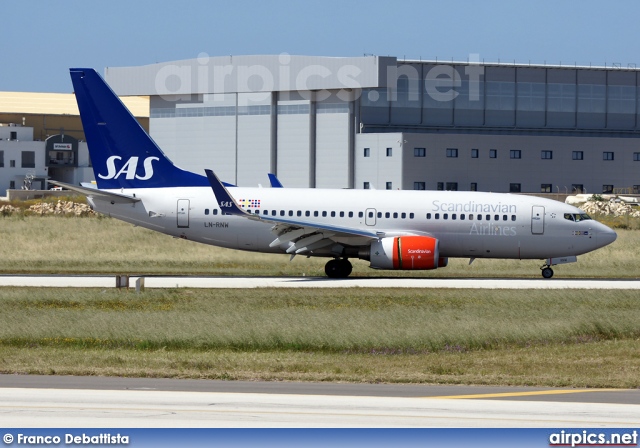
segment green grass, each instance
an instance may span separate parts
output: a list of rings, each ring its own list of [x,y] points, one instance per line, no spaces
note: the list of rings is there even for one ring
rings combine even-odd
[[[345,289],[297,290],[254,289],[250,290],[149,290],[142,294],[113,290],[6,288],[0,294],[0,372],[8,373],[75,374],[281,380],[400,382],[421,382],[598,387],[640,387],[640,303],[633,291],[602,291],[595,295],[583,290],[539,291]]]
[[[290,263],[288,255],[273,255],[224,249],[174,238],[109,218],[88,218],[14,215],[0,219],[0,273],[68,273],[72,274],[91,273],[235,275],[262,276],[324,276],[325,259],[297,257]],[[618,230],[618,241],[604,248],[579,257],[579,262],[555,267],[556,277],[571,278],[622,278],[637,277],[640,270],[640,231]],[[540,277],[541,260],[477,260],[469,267],[467,259],[451,259],[448,267],[432,271],[378,271],[370,269],[367,261],[353,260],[354,268],[352,276],[447,277]]]
[[[148,290],[142,294],[114,289],[88,289],[0,288],[0,373],[13,373],[171,377],[261,380],[400,382],[593,387],[640,387],[640,304],[634,291],[556,290],[552,291],[375,289]],[[284,276],[322,276],[325,260],[261,254],[228,250],[177,239],[105,217],[76,218],[17,214],[0,218],[0,273],[141,274]],[[620,229],[616,243],[579,258],[579,263],[555,267],[557,278],[637,278],[640,271],[640,231]],[[423,272],[374,271],[367,262],[354,260],[354,276],[461,277],[538,277],[541,261],[491,260],[451,260],[447,268]],[[633,230],[638,222],[608,224]]]

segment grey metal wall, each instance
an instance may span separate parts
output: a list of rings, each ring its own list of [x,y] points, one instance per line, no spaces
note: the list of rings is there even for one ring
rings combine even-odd
[[[512,183],[521,185],[521,192],[540,193],[542,184],[550,184],[553,193],[572,193],[572,185],[582,185],[588,193],[602,193],[604,185],[612,185],[617,191],[631,193],[640,189],[640,146],[634,138],[605,138],[493,135],[371,133],[358,135],[356,142],[356,188],[362,188],[363,182],[370,182],[373,188],[385,189],[385,182],[402,177],[402,189],[414,189],[414,182],[424,182],[426,189],[436,190],[440,182],[446,190],[447,184],[456,183],[458,190],[469,191],[473,182],[480,191],[508,192]],[[401,165],[384,156],[385,148],[403,140]],[[613,152],[614,160],[603,160],[604,152]],[[424,148],[424,157],[416,157],[415,148]],[[582,152],[583,160],[573,160],[573,152]],[[447,157],[447,149],[456,150],[458,157]],[[511,150],[519,151],[520,158],[511,158]],[[551,158],[543,158],[542,151],[551,151]],[[370,148],[371,157],[364,157],[364,148]],[[490,158],[490,150],[496,150],[496,158]],[[478,158],[472,158],[473,149],[477,150]]]

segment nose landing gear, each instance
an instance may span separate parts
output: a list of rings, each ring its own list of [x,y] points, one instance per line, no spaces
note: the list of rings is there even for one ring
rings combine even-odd
[[[352,270],[352,265],[347,258],[341,259],[336,258],[331,260],[326,263],[325,268],[325,272],[328,277],[333,278],[346,278],[351,274]]]

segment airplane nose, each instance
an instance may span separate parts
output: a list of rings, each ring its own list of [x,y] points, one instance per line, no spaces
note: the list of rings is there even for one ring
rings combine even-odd
[[[603,247],[612,243],[617,239],[617,235],[615,231],[604,225],[602,225],[596,232],[597,241],[599,246]]]

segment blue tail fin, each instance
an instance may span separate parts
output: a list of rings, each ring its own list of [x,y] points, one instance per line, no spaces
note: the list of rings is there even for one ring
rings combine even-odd
[[[206,177],[176,167],[164,154],[101,77],[92,69],[70,69],[71,77],[92,162],[98,188],[103,189],[173,187],[186,186],[210,186]]]

